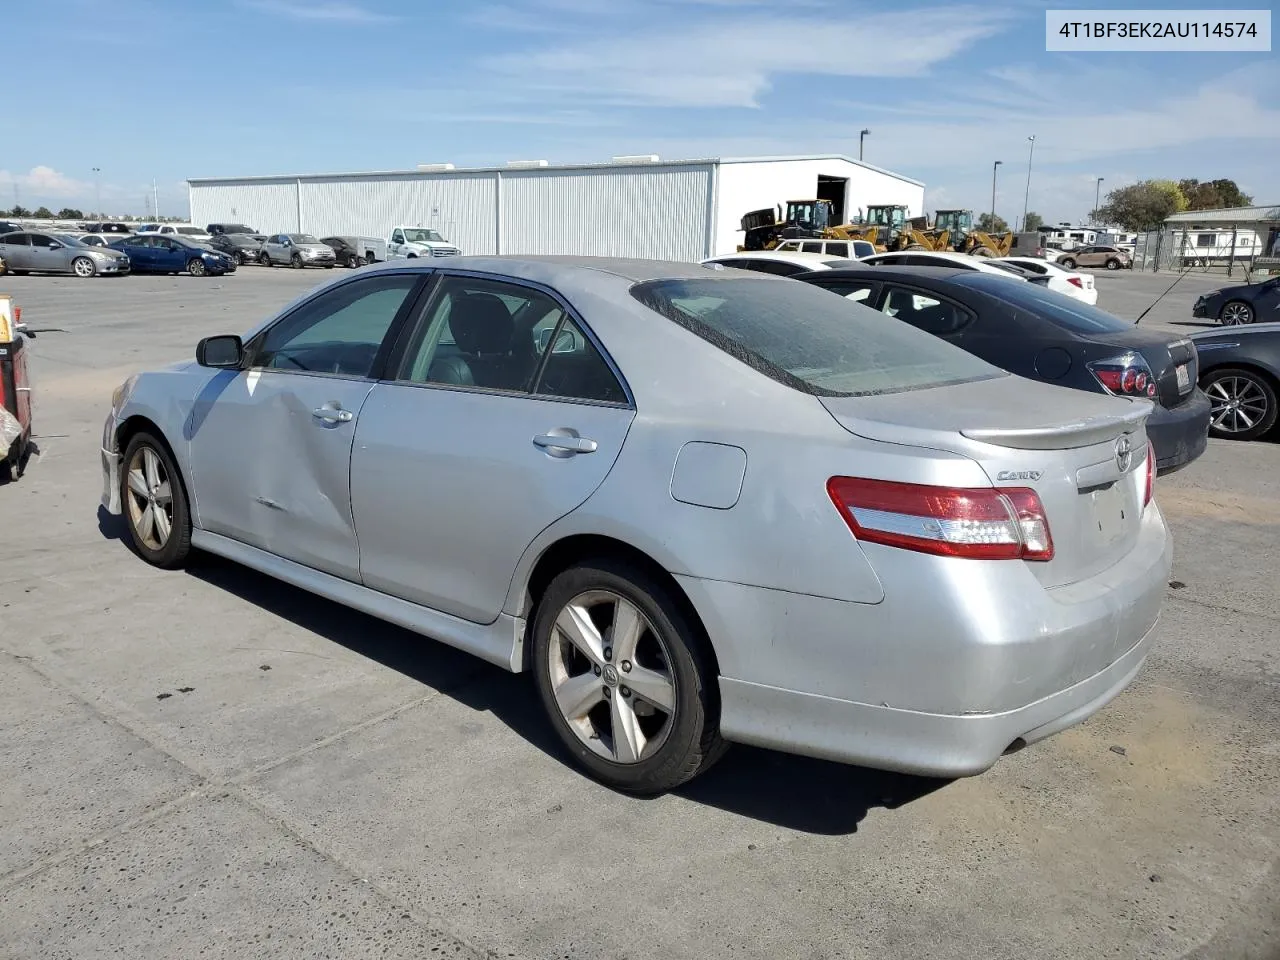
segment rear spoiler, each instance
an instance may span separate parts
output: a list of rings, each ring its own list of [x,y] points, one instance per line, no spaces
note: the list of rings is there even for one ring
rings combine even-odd
[[[962,435],[972,440],[1010,448],[1027,449],[1068,449],[1093,445],[1139,429],[1154,410],[1154,404],[1148,400],[1134,400],[1132,409],[1123,415],[1087,418],[1083,420],[1043,427],[1015,428],[968,428],[959,430]]]

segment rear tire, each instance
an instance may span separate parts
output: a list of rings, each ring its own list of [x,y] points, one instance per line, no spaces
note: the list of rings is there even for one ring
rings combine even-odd
[[[561,572],[550,583],[539,600],[533,634],[533,670],[539,695],[553,728],[578,765],[605,785],[634,794],[654,794],[670,790],[698,775],[721,757],[727,747],[719,733],[718,680],[700,628],[686,615],[668,589],[643,569],[623,560],[588,560]],[[634,628],[615,637],[614,622],[625,615]]]
[[[238,266],[245,266],[248,261],[243,251],[237,251],[235,258]]]
[[[1105,262],[1106,269],[1113,271],[1118,270],[1122,267],[1121,261],[1115,258],[1110,258]]]
[[[1200,378],[1200,384],[1211,403],[1210,436],[1245,441],[1257,439],[1270,432],[1276,423],[1280,408],[1277,398],[1277,385],[1262,373],[1246,368],[1225,367],[1212,370]]]
[[[120,496],[129,543],[146,562],[163,569],[173,569],[182,566],[190,553],[191,523],[185,486],[167,446],[150,432],[140,431],[131,438],[125,450],[120,475]]]

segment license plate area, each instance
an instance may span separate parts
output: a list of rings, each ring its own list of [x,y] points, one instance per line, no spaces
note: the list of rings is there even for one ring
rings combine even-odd
[[[1189,364],[1183,363],[1176,366],[1176,373],[1178,392],[1182,394],[1189,392],[1191,388],[1191,382],[1189,368]]]
[[[1089,497],[1094,530],[1093,535],[1095,542],[1104,547],[1112,546],[1123,540],[1134,527],[1138,511],[1135,505],[1129,503],[1126,495],[1125,482],[1121,480],[1092,490],[1084,495]]]

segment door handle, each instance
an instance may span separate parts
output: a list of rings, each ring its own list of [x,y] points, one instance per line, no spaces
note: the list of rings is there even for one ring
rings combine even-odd
[[[313,410],[311,415],[315,418],[323,422],[332,424],[350,422],[354,416],[353,412],[334,406],[323,406]]]
[[[553,456],[568,456],[595,452],[598,448],[598,444],[594,440],[567,433],[558,434],[552,433],[533,437],[533,443]]]

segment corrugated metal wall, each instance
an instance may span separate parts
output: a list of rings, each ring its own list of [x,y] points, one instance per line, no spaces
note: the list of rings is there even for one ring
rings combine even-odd
[[[297,183],[294,179],[275,181],[258,181],[251,184],[231,182],[192,186],[190,191],[191,222],[200,226],[218,222],[238,222],[269,232],[298,231]]]
[[[489,173],[441,176],[389,176],[385,177],[305,179],[301,181],[303,230],[318,236],[352,234],[385,237],[396,224],[435,228],[467,253],[494,253],[496,248],[495,174]]]
[[[198,225],[222,221],[241,221],[267,233],[299,230],[317,235],[358,234],[385,237],[396,224],[432,226],[468,254],[523,253],[624,256],[694,261],[706,255],[709,244],[713,163],[583,169],[539,169],[424,174],[229,181],[192,184],[190,191],[192,218]]]
[[[594,255],[695,261],[706,255],[711,196],[711,164],[693,165],[551,171],[503,171],[502,176],[502,250],[503,254]]]

